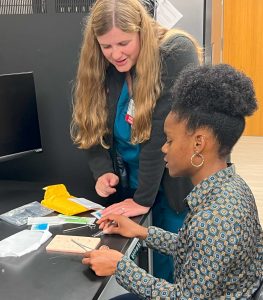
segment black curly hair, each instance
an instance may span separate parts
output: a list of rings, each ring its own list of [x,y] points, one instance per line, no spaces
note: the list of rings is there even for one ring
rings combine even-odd
[[[251,79],[241,72],[226,64],[219,64],[212,66],[203,66],[192,68],[188,68],[181,72],[172,90],[173,97],[172,110],[176,115],[178,121],[187,120],[187,130],[192,131],[202,127],[207,127],[212,130],[219,144],[219,156],[222,157],[229,155],[233,147],[243,132],[245,125],[245,117],[252,115],[257,108],[257,102],[253,86]]]

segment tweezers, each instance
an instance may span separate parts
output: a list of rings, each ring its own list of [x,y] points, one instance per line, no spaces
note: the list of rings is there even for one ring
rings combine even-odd
[[[78,245],[80,247],[84,250],[86,251],[88,249],[93,250],[93,248],[89,247],[78,242],[73,239],[71,239],[71,241]]]
[[[80,226],[67,229],[64,229],[63,232],[71,231],[86,227],[90,227],[91,229],[95,227],[95,224],[88,224]]]
[[[91,236],[96,237],[97,237],[101,236],[105,234],[102,229],[101,231],[99,231]],[[115,221],[111,221],[109,224],[109,226],[117,226],[117,223]]]

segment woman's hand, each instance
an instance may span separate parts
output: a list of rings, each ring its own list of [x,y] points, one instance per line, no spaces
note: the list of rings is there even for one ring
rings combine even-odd
[[[144,214],[148,212],[150,208],[151,207],[146,207],[139,204],[135,202],[132,198],[128,198],[118,203],[112,205],[106,208],[102,211],[102,216],[106,216],[109,214],[120,214],[128,217],[132,217]]]
[[[109,249],[106,247],[102,247],[98,250],[89,251],[84,254],[84,258],[82,259],[82,263],[89,266],[95,273],[98,276],[109,276],[114,274],[116,270],[118,262],[120,261],[123,256],[123,254],[115,250]]]
[[[117,175],[113,173],[105,173],[104,175],[100,176],[97,180],[95,187],[95,189],[98,195],[102,197],[107,197],[112,194],[116,192],[116,188],[113,188],[119,183],[119,179]]]
[[[119,234],[125,237],[131,238],[136,237],[140,239],[144,239],[147,237],[148,229],[138,224],[126,217],[121,215],[111,214],[106,216],[105,216],[98,220],[97,223],[98,225],[99,223],[99,227],[104,233],[109,234]]]

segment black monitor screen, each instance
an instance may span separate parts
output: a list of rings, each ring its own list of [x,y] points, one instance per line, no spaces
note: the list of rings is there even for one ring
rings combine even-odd
[[[34,82],[33,73],[24,73],[0,75],[0,160],[4,160],[33,151],[37,152],[42,150],[38,117]]]

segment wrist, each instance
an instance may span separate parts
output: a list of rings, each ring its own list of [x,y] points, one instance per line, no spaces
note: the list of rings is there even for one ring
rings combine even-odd
[[[117,263],[118,265],[119,261],[121,261],[124,255],[125,254],[123,254],[119,252],[119,254],[117,258]]]
[[[142,240],[145,240],[148,234],[148,228],[141,226],[138,228],[138,231],[136,237]]]

